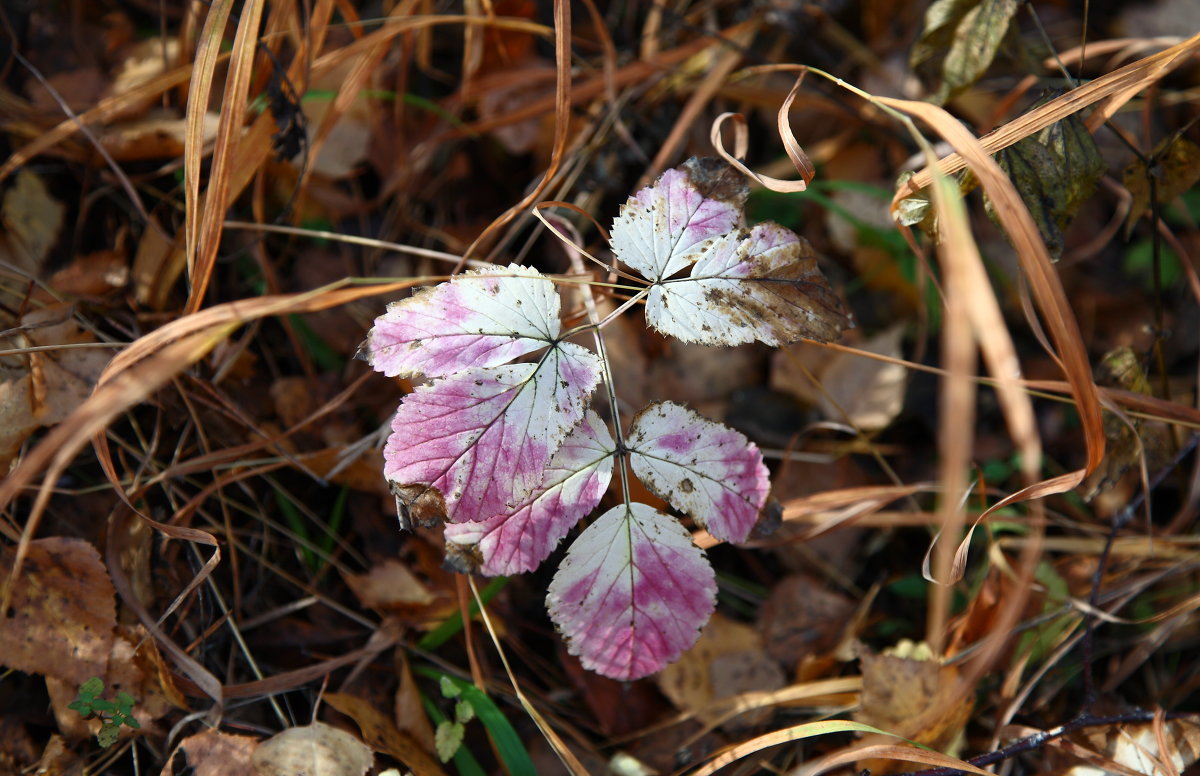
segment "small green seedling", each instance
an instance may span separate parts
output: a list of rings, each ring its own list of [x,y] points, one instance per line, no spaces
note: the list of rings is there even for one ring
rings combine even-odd
[[[438,724],[435,734],[435,746],[439,757],[443,762],[447,762],[454,757],[461,745],[465,734],[465,724],[475,717],[475,709],[469,700],[461,697],[461,689],[445,676],[441,678],[441,688],[444,698],[457,698],[454,721],[444,720]]]
[[[104,682],[98,677],[92,677],[80,686],[77,699],[67,706],[75,710],[85,718],[95,715],[101,720],[102,725],[97,735],[97,741],[102,747],[107,748],[116,742],[122,725],[135,729],[140,728],[140,724],[133,715],[134,698],[126,692],[119,692],[114,700],[105,700],[100,697],[104,690]]]

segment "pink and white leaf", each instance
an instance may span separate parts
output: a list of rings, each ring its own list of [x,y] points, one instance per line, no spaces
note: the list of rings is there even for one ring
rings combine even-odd
[[[515,574],[535,570],[576,523],[597,507],[611,480],[615,445],[607,428],[595,412],[589,409],[582,423],[569,434],[549,464],[542,482],[526,500],[510,514],[498,515],[482,521],[448,524],[445,529],[447,559],[451,567],[464,572],[477,572],[490,576]]]
[[[602,515],[574,541],[548,589],[547,604],[550,616],[565,638],[569,651],[579,657],[585,668],[619,680],[633,680],[658,671],[695,643],[701,628],[714,610],[716,589],[715,575],[705,556],[679,522],[643,503],[621,504]]]
[[[577,345],[561,343],[546,352],[538,364],[520,364],[468,369],[421,386],[404,399],[393,420],[392,433],[385,447],[385,476],[393,485],[393,490],[414,501],[427,495],[429,488],[437,491],[445,505],[443,518],[451,522],[477,521],[513,511],[541,483],[547,465],[571,429],[582,420],[590,394],[600,379],[600,361],[593,353]]]
[[[809,242],[782,226],[769,222],[756,225],[750,232],[738,229],[709,243],[687,276],[664,281],[651,289],[645,310],[648,322],[661,332],[690,343],[731,346],[758,340],[774,347],[804,339],[828,341],[837,339],[848,322],[840,303],[818,268]]]
[[[727,233],[739,224],[747,190],[744,180],[718,159],[691,159],[682,166],[664,172],[655,183],[640,190],[626,201],[612,226],[610,243],[616,257],[652,282],[669,277],[695,261],[709,241]]]
[[[632,468],[640,480],[654,493],[704,526],[717,539],[734,542],[745,541],[755,524],[769,491],[769,478],[760,450],[742,434],[722,424],[709,420],[680,404],[663,402],[649,405],[634,418],[627,440]]]
[[[533,269],[512,264],[507,269],[499,267],[468,272],[391,305],[369,332],[364,350],[365,359],[377,370],[389,376],[443,376],[474,367],[497,366],[551,344],[560,332],[559,297],[550,279]]]

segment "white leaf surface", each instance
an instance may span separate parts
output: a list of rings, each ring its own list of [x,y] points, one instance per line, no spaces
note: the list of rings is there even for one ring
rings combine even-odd
[[[533,269],[513,264],[506,268],[498,267],[468,272],[389,306],[385,314],[376,319],[365,344],[364,355],[373,367],[389,376],[441,376],[476,367],[496,366],[551,344],[560,331],[559,297],[550,279]]]
[[[804,339],[827,341],[838,339],[846,321],[841,305],[818,268],[809,243],[784,227],[769,222],[758,225],[748,232],[738,229],[710,241],[699,255],[688,276],[663,281],[651,288],[646,308],[647,321],[659,331],[687,342],[729,346],[758,340],[774,347]]]
[[[669,402],[650,404],[635,417],[627,439],[633,471],[650,490],[703,525],[715,538],[735,542],[745,541],[754,526],[769,491],[769,477],[759,449],[742,434],[724,425],[704,418],[683,405]]]
[[[654,184],[640,190],[623,205],[611,231],[611,246],[618,259],[653,282],[669,277],[695,261],[709,241],[727,233],[739,224],[746,191],[744,181],[728,178],[723,161],[708,159],[693,159],[684,165],[664,172]]]

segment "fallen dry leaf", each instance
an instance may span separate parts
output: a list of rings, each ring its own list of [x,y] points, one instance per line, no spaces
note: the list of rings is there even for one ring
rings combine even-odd
[[[186,764],[196,776],[254,776],[255,771],[251,763],[251,758],[259,743],[255,738],[228,734],[215,730],[207,730],[183,740],[171,756],[163,770],[164,774],[178,773],[182,764],[176,765],[176,757],[180,750],[184,752]]]
[[[807,656],[816,656],[832,650],[836,645],[846,624],[855,610],[855,602],[809,576],[796,575],[785,577],[775,585],[762,609],[759,623],[768,655],[786,666],[794,666]]]
[[[287,729],[259,744],[250,757],[255,772],[262,776],[362,776],[372,767],[373,757],[368,747],[350,734],[321,722],[315,722],[310,725]]]
[[[141,728],[121,727],[121,737],[144,734],[160,735],[166,733],[156,723],[174,709],[187,709],[186,701],[174,682],[153,640],[142,626],[117,626],[105,671],[97,674],[104,682],[104,698],[111,698],[124,691],[134,698],[133,713]],[[78,696],[79,684],[47,675],[46,682],[53,710],[61,733],[72,739],[80,739],[93,735],[100,726],[97,719],[85,719],[76,711],[68,707]]]
[[[99,135],[100,144],[115,160],[124,162],[174,158],[183,153],[186,134],[186,127],[184,119],[172,113],[157,111],[140,117],[105,127]],[[202,120],[203,144],[209,144],[215,139],[220,115],[211,112],[205,114]]]
[[[39,272],[50,250],[59,239],[63,228],[66,209],[51,193],[41,177],[31,171],[23,169],[14,176],[13,182],[0,201],[0,259],[33,274]]]
[[[703,630],[696,644],[657,675],[657,682],[664,694],[682,711],[696,712],[699,719],[705,722],[715,721],[721,713],[711,708],[713,702],[747,692],[776,690],[786,684],[782,668],[764,652],[762,637],[753,627],[715,614]],[[739,729],[764,723],[772,713],[771,708],[763,708],[736,717],[723,725],[730,729]]]
[[[384,612],[421,608],[432,604],[437,597],[411,572],[407,566],[395,559],[387,559],[364,574],[346,574],[345,578],[348,585],[363,604],[379,611]]]
[[[0,357],[0,471],[6,471],[25,440],[36,428],[53,426],[63,420],[89,396],[100,373],[111,358],[112,351],[104,348],[92,349],[72,348]],[[0,349],[18,349],[33,346],[49,346],[85,343],[95,340],[91,334],[82,330],[61,305],[32,311],[22,318],[20,330],[0,339]]]
[[[396,673],[399,677],[399,686],[396,691],[394,705],[394,718],[397,729],[410,735],[428,753],[433,753],[435,749],[434,731],[428,716],[423,707],[420,690],[412,674],[406,652],[402,650],[395,650]]]
[[[906,390],[907,369],[901,365],[839,351],[828,359],[820,377],[824,390],[820,395],[819,405],[827,418],[839,422],[848,422],[864,431],[877,430],[887,427],[903,408]],[[899,325],[885,330],[860,344],[859,350],[898,359],[902,357],[903,326]]]
[[[973,708],[973,695],[969,693],[955,701],[959,671],[955,666],[944,665],[930,654],[926,645],[903,641],[895,648],[878,655],[860,647],[863,682],[861,710],[855,714],[855,720],[941,751],[951,749],[961,734]],[[872,773],[891,773],[904,768],[903,764],[888,760],[857,762],[856,767],[870,769]]]
[[[91,677],[105,675],[113,645],[116,622],[115,591],[98,552],[92,545],[82,539],[56,537],[32,541],[13,591],[9,614],[0,620],[0,655],[8,668],[55,678],[76,688]],[[2,578],[7,579],[13,565],[15,551],[6,548],[3,555]]]
[[[397,759],[416,773],[434,776],[445,773],[437,761],[432,758],[412,736],[399,730],[389,717],[362,698],[343,693],[332,693],[324,695],[324,701],[331,707],[354,720],[361,732],[365,742],[374,751],[388,754]]]
[[[151,223],[143,232],[136,251],[132,272],[136,302],[158,312],[166,308],[175,283],[185,268],[186,263],[181,232],[173,241],[167,239],[160,228]]]

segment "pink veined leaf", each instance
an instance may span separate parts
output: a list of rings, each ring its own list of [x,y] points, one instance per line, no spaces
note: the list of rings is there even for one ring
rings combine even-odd
[[[688,532],[675,520],[643,503],[621,504],[605,513],[576,539],[550,585],[546,602],[551,617],[565,638],[570,652],[579,657],[584,667],[615,679],[632,680],[658,671],[695,643],[701,628],[714,610],[716,589],[714,573],[702,550],[694,545]]]
[[[581,424],[572,430],[552,459],[541,483],[515,511],[477,522],[448,524],[445,529],[447,560],[452,567],[463,572],[478,572],[489,576],[508,575],[532,571],[543,561],[576,523],[594,509],[607,489],[612,475],[615,445],[604,423],[594,411],[589,410]]]
[[[654,493],[704,526],[716,538],[733,542],[745,541],[756,522],[771,486],[760,450],[742,434],[719,423],[704,418],[683,405],[667,402],[650,404],[635,417],[627,439],[632,467],[639,479]]]
[[[386,313],[377,318],[364,346],[363,355],[375,369],[389,376],[443,376],[474,367],[497,366],[551,344],[560,332],[559,297],[550,279],[533,269],[513,264],[506,269],[498,267],[468,272],[388,306]]]
[[[682,166],[664,172],[655,183],[640,190],[622,206],[611,230],[611,246],[617,258],[652,282],[667,278],[694,262],[710,241],[727,233],[739,224],[748,189],[745,181],[720,160],[693,158]]]
[[[651,288],[645,309],[648,322],[661,332],[687,342],[730,346],[758,340],[774,347],[804,339],[828,341],[837,339],[848,322],[840,303],[817,266],[810,244],[789,230],[772,222],[760,223],[748,232],[738,229],[709,243],[687,276],[664,281]]]
[[[391,482],[401,510],[420,510],[423,523],[439,518],[454,522],[479,521],[514,510],[538,486],[551,459],[569,432],[583,417],[589,396],[600,379],[600,359],[590,351],[570,343],[560,343],[546,352],[538,364],[519,364],[469,369],[426,383],[404,399],[392,422],[393,431],[385,447],[385,477]]]

